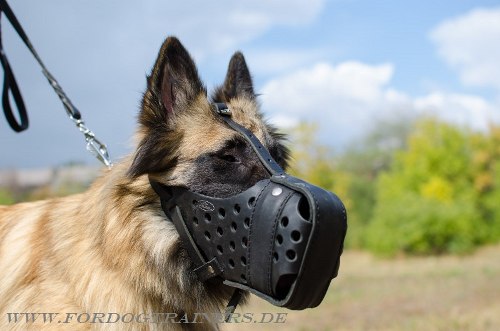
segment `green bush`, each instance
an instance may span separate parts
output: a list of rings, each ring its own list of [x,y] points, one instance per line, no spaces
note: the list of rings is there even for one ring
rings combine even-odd
[[[337,154],[323,146],[317,144],[314,139],[315,125],[302,124],[294,133],[298,138],[292,146],[294,158],[291,171],[297,176],[335,192],[343,201],[347,209],[349,226],[346,239],[346,247],[368,249],[381,255],[394,255],[399,253],[418,254],[464,253],[484,244],[500,241],[500,126],[492,126],[488,131],[479,133],[431,118],[421,118],[413,122],[393,123],[389,125],[382,123],[358,143]]]
[[[0,190],[0,205],[9,205],[14,203],[14,199],[12,195],[7,190],[1,189]]]
[[[419,254],[463,253],[489,241],[497,240],[499,236],[492,234],[492,230],[498,223],[498,219],[484,217],[491,206],[484,201],[484,195],[475,188],[476,175],[474,166],[475,148],[473,141],[473,134],[451,125],[429,119],[419,122],[413,133],[409,138],[408,149],[397,154],[391,169],[377,179],[377,202],[373,218],[366,231],[366,247],[379,254],[392,255],[400,252]]]
[[[487,237],[487,225],[479,218],[475,207],[472,201],[461,201],[443,202],[433,199],[429,199],[416,194],[407,193],[390,202],[379,203],[376,208],[375,217],[368,227],[366,233],[366,246],[376,253],[384,255],[393,255],[399,252],[417,254],[465,253],[470,251],[476,246],[485,242]]]

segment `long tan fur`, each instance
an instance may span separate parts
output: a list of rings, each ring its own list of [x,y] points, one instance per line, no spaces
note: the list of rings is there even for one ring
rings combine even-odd
[[[69,323],[63,323],[67,318],[66,313],[116,313],[120,314],[175,313],[179,316],[192,316],[198,312],[217,312],[221,310],[232,292],[230,288],[218,283],[202,283],[197,280],[186,252],[181,246],[177,232],[160,207],[159,199],[150,187],[149,175],[168,185],[188,185],[194,175],[196,159],[204,153],[215,152],[236,134],[215,117],[204,91],[195,90],[189,101],[179,99],[184,108],[189,102],[188,110],[179,111],[168,120],[175,124],[175,129],[169,129],[169,140],[159,141],[147,150],[143,148],[153,129],[146,123],[156,115],[145,113],[157,104],[152,85],[156,75],[160,77],[166,61],[173,61],[162,53],[173,47],[179,47],[176,38],[168,38],[164,45],[148,82],[148,89],[145,94],[137,137],[138,145],[136,152],[120,161],[110,170],[103,170],[101,175],[86,192],[62,198],[0,207],[0,330],[51,329],[78,330],[82,329],[123,330],[206,330],[217,327],[208,323],[192,324],[162,323],[99,323],[77,323],[75,314]],[[233,111],[235,120],[250,129],[269,147],[273,140],[273,132],[262,120],[255,100],[243,93],[226,100]],[[28,313],[60,313],[52,323],[42,322],[41,317],[34,323],[9,323],[7,314]],[[165,160],[154,163],[146,158],[157,153]],[[169,95],[162,97],[168,111]],[[169,145],[171,140],[175,140],[175,148]],[[160,153],[162,148],[166,148],[168,152]],[[240,53],[236,59],[241,62]],[[144,168],[151,163],[151,169]]]

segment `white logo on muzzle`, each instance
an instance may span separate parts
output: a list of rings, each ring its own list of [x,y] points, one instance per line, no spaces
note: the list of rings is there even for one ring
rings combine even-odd
[[[196,208],[198,208],[206,212],[212,212],[215,210],[215,206],[210,202],[205,200],[201,200],[196,204]]]

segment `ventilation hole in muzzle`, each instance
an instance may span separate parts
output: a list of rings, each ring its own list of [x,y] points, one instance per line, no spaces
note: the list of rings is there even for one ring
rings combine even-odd
[[[235,249],[235,242],[234,241],[230,241],[230,245],[229,246],[231,251],[234,251]]]
[[[243,274],[241,274],[241,280],[242,282],[246,282],[246,276]]]
[[[276,237],[276,243],[277,245],[281,245],[283,242],[283,238],[282,236],[278,234]]]
[[[275,251],[273,254],[273,262],[276,263],[279,261],[279,256]]]
[[[239,204],[235,204],[234,207],[234,214],[238,215],[239,214],[241,209]]]
[[[211,221],[211,215],[207,213],[204,215],[205,222],[206,221],[208,223],[212,222]]]
[[[219,211],[218,216],[219,214],[219,218],[223,219],[225,216],[225,210],[222,208],[220,208]]]
[[[196,225],[200,224],[199,223],[198,219],[196,218],[198,217],[193,217],[193,223]]]
[[[232,222],[231,225],[231,230],[232,232],[236,232],[237,228],[237,224],[234,222]]]
[[[249,208],[253,208],[253,207],[255,203],[255,197],[251,197],[248,201],[248,204]]]
[[[245,257],[243,255],[241,258],[241,264],[242,266],[246,266],[247,262]]]
[[[295,261],[296,257],[296,252],[293,250],[287,250],[286,252],[286,256],[288,260],[292,262]]]
[[[309,221],[310,219],[310,211],[309,204],[307,200],[303,195],[300,199],[298,206],[298,211],[301,217]]]
[[[218,245],[217,248],[218,253],[221,255],[223,254],[223,250],[222,246]]]
[[[250,226],[250,220],[249,218],[245,218],[244,221],[244,226],[247,230]]]
[[[295,230],[293,232],[292,230],[291,237],[292,241],[297,243],[298,242],[301,240],[301,235],[299,231]]]
[[[207,231],[206,230],[204,234],[205,236],[205,237],[209,242],[211,238],[211,234]]]
[[[288,216],[287,218],[286,216],[282,218],[280,223],[283,228],[286,228],[288,225],[289,221]]]
[[[285,298],[296,279],[296,274],[286,274],[281,276],[280,277],[276,285],[276,295],[278,299],[280,299]]]
[[[242,247],[245,248],[247,247],[248,241],[246,237],[243,237],[242,240]]]
[[[233,259],[229,259],[229,262],[228,260],[230,268],[233,269],[235,266],[234,260]]]
[[[197,200],[193,200],[192,203],[195,207],[198,203],[198,201]]]
[[[222,237],[223,235],[223,231],[221,227],[218,227],[217,230],[217,234]]]

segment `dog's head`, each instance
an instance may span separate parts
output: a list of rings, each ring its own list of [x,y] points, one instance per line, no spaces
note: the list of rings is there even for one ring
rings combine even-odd
[[[242,191],[253,185],[258,181],[269,176],[258,157],[243,137],[229,127],[214,111],[213,102],[224,102],[231,108],[233,120],[252,131],[268,149],[274,158],[282,167],[286,167],[288,152],[283,143],[283,136],[263,120],[254,91],[252,80],[243,55],[238,52],[232,56],[223,85],[217,88],[209,99],[204,85],[199,77],[197,69],[190,55],[176,38],[170,36],[163,44],[151,73],[147,79],[147,88],[142,101],[142,107],[139,117],[138,145],[134,160],[129,171],[131,178],[146,174],[167,185],[185,186],[194,191],[213,196],[225,197]]]
[[[199,308],[199,298],[209,298],[206,306],[220,305],[232,287],[250,290],[276,305],[297,309],[314,307],[321,302],[332,278],[336,276],[346,225],[346,213],[340,200],[333,194],[275,169],[273,159],[282,167],[286,167],[288,152],[283,143],[283,136],[264,121],[259,109],[250,74],[242,54],[237,52],[231,59],[225,81],[209,98],[191,57],[176,38],[171,37],[164,42],[151,73],[148,77],[139,118],[138,145],[128,172],[129,180],[148,187],[143,198],[138,198],[133,211],[146,210],[138,222],[143,238],[143,246],[147,249],[157,280],[151,282],[152,276],[137,278],[138,286],[147,286],[150,291],[156,291],[173,306],[183,310]],[[224,103],[230,108],[230,117],[217,113],[213,103]],[[324,267],[325,271],[318,275],[311,266]],[[225,211],[228,206],[235,211],[228,217]],[[217,216],[225,222],[209,222]],[[183,248],[174,230],[184,240]],[[333,260],[325,252],[334,251]],[[261,240],[250,240],[250,233]],[[309,258],[308,269],[304,262],[305,256]],[[240,208],[241,204],[248,206],[243,213]],[[164,213],[158,213],[157,207],[161,207]],[[165,222],[165,215],[173,222]],[[206,222],[198,222],[201,216]],[[189,229],[198,226],[197,231]]]

